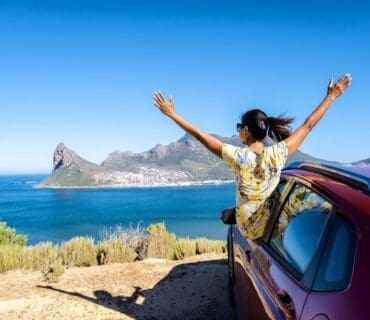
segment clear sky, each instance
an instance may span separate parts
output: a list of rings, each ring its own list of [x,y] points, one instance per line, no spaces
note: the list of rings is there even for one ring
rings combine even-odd
[[[167,144],[180,138],[184,132],[158,111],[152,104],[152,93],[157,89],[174,96],[177,111],[205,131],[226,136],[235,135],[235,125],[244,111],[258,106],[271,116],[285,113],[296,118],[295,129],[324,97],[329,79],[350,71],[353,77],[352,86],[332,107],[301,147],[302,151],[324,159],[351,162],[370,157],[370,62],[370,6],[367,1],[226,1],[123,1],[100,0],[42,1],[0,1],[0,173],[50,172],[52,165],[52,155],[57,144],[62,142],[88,160],[99,164],[114,150],[146,151],[158,143]]]

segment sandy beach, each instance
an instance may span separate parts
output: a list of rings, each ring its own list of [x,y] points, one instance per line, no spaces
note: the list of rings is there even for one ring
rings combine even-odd
[[[110,264],[101,266],[67,269],[58,283],[49,284],[44,281],[40,273],[20,270],[7,272],[0,275],[0,311],[1,319],[11,320],[16,319],[40,320],[49,319],[104,319],[108,320],[129,319],[232,319],[232,310],[227,299],[227,264],[226,255],[205,254],[180,261],[173,261],[158,259],[152,259],[131,263]]]

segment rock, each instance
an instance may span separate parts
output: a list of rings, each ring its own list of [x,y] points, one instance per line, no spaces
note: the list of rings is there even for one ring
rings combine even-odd
[[[69,149],[62,143],[59,143],[54,153],[53,160],[53,171],[54,171],[61,167],[67,167],[71,165],[74,161],[75,157],[77,156],[74,152]]]

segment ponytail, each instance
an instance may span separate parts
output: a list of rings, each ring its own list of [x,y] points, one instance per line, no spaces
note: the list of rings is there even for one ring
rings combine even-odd
[[[254,109],[246,112],[242,117],[242,125],[247,126],[254,139],[260,141],[264,140],[268,136],[275,140],[280,141],[290,136],[291,132],[290,124],[295,120],[292,118],[287,118],[282,116],[276,117],[268,117],[265,112],[258,109]]]
[[[294,118],[290,118],[281,116],[277,117],[267,117],[266,120],[270,130],[266,133],[270,138],[275,139],[278,141],[281,141],[285,139],[291,135],[291,133],[292,129],[291,129],[290,125],[294,120]]]

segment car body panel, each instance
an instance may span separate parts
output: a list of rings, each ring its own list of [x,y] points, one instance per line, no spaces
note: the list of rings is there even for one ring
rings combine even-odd
[[[274,255],[268,247],[268,234],[260,240],[253,241],[244,236],[241,229],[236,225],[230,226],[232,230],[232,244],[234,252],[234,267],[235,285],[234,290],[241,319],[316,319],[359,319],[357,320],[368,319],[367,312],[367,303],[370,301],[368,291],[370,287],[370,195],[344,183],[318,173],[297,169],[284,170],[281,178],[288,181],[287,188],[292,190],[294,183],[299,182],[306,185],[331,203],[335,209],[332,214],[343,216],[347,221],[354,225],[356,232],[356,248],[351,281],[347,289],[337,292],[313,292],[311,287],[304,286]],[[282,311],[281,302],[277,297],[279,292],[283,292],[292,300],[295,311],[295,316],[288,315]],[[278,214],[284,200],[282,199],[271,214],[270,223],[266,229],[266,233],[271,232],[271,225]],[[360,168],[353,168],[358,173],[370,174],[370,165]],[[320,241],[323,249],[327,243],[324,236]],[[287,197],[287,190],[281,197]],[[312,270],[313,278],[316,270]]]
[[[235,289],[237,297],[242,297],[237,301],[242,319],[287,319],[287,317],[277,305],[276,298],[279,291],[283,290],[292,300],[296,316],[299,317],[303,308],[307,296],[307,292],[303,287],[299,286],[294,278],[288,275],[285,271],[270,255],[263,247],[255,242],[244,237],[241,232],[238,226],[234,226],[234,248],[235,260],[234,264],[235,280]]]

